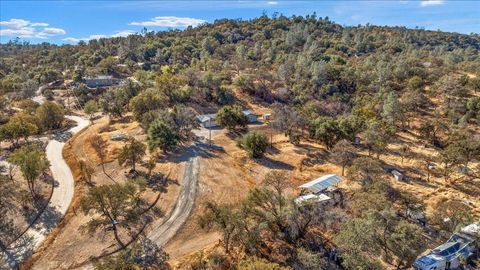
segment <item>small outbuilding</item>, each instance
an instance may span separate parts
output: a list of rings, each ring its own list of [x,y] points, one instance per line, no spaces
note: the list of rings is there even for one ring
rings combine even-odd
[[[294,200],[296,204],[301,204],[307,202],[321,202],[321,203],[330,201],[331,199],[330,197],[324,194],[307,194],[298,197]]]
[[[204,128],[218,127],[218,123],[216,121],[216,114],[203,114],[205,115],[200,115],[196,116],[197,119]]]
[[[397,170],[393,170],[392,169],[391,174],[394,176],[395,180],[400,181],[402,181],[404,179],[404,175],[400,172]]]
[[[271,114],[266,113],[268,114],[264,114],[263,113],[262,118],[263,121],[267,121],[271,120]]]
[[[257,122],[257,116],[253,111],[249,110],[244,110],[243,113],[247,118],[249,123],[252,123]]]

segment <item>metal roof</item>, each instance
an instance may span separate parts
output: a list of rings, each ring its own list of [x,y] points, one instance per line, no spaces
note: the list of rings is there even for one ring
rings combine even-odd
[[[214,120],[216,116],[216,114],[207,114],[203,115],[199,115],[195,117],[199,120],[199,121],[203,123],[204,122],[211,121],[209,120]]]
[[[253,111],[249,110],[243,110],[242,113],[243,111],[244,115],[255,115],[255,113]]]
[[[415,261],[414,265],[418,266],[421,269],[426,269],[432,265],[434,265],[443,260],[443,258],[433,254],[429,254],[420,258]]]
[[[332,186],[337,184],[342,181],[342,178],[335,174],[328,174],[314,180],[304,184],[298,187],[308,189],[314,192],[318,192],[326,189]]]

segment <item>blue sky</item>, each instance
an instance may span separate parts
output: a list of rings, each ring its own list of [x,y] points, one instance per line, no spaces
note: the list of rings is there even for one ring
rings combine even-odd
[[[346,26],[370,23],[377,25],[405,26],[410,28],[419,27],[431,30],[465,33],[480,33],[480,1],[429,0],[405,1],[290,1],[276,0],[240,1],[236,0],[222,1],[61,1],[10,1],[0,0],[0,41],[5,42],[16,37],[35,43],[45,42],[74,44],[81,40],[119,35],[123,36],[140,31],[144,27],[157,31],[172,28],[182,29],[188,25],[197,25],[203,22],[212,22],[216,19],[225,18],[237,18],[248,19],[260,16],[264,10],[269,16],[276,12],[289,16],[294,15],[306,15],[316,12],[319,17],[328,17],[338,23]]]

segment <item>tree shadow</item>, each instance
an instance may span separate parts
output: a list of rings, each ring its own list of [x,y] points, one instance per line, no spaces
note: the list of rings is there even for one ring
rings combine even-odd
[[[467,195],[476,197],[480,196],[480,184],[477,182],[473,181],[473,179],[466,179],[464,180],[451,182],[449,186]]]
[[[275,160],[272,159],[267,157],[264,157],[260,159],[254,159],[255,162],[260,165],[271,169],[288,170],[293,170],[294,167],[291,165],[287,163],[281,161]]]
[[[146,177],[147,181],[147,186],[153,190],[157,192],[164,193],[166,193],[169,185],[179,185],[178,181],[170,178],[169,175],[165,175],[161,173],[153,173],[150,177]]]
[[[4,265],[0,264],[1,269],[19,269],[19,265],[31,254],[33,253],[35,245],[35,239],[31,236],[26,233],[23,235],[8,247],[6,251],[1,253],[1,261],[5,261]],[[6,268],[2,267],[7,266]]]
[[[62,213],[58,211],[55,207],[48,205],[43,211],[42,213],[35,222],[32,228],[37,229],[35,230],[50,232],[57,224],[59,220],[63,217]]]

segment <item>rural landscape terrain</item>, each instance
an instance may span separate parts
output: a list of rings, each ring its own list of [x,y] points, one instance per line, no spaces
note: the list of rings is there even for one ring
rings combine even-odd
[[[77,45],[26,42],[16,38],[0,45],[0,269],[219,269],[287,269],[304,270],[327,269],[480,269],[480,35],[372,25],[345,26],[314,14],[303,16],[263,15],[251,20],[221,19],[180,30],[156,31],[147,30],[125,36],[80,40]]]

